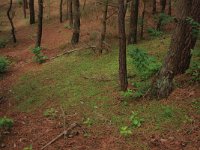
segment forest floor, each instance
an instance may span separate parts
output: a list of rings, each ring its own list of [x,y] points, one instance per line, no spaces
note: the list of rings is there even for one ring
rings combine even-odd
[[[62,56],[47,62],[41,65],[33,62],[33,55],[30,50],[34,45],[36,25],[31,26],[27,25],[27,21],[17,23],[17,34],[18,44],[13,44],[10,41],[5,48],[0,49],[1,55],[7,56],[12,63],[7,73],[0,77],[0,116],[6,116],[14,120],[14,125],[11,132],[2,140],[0,148],[7,150],[19,150],[32,145],[34,150],[40,149],[59,134],[68,128],[72,124],[76,122],[81,126],[75,129],[73,133],[79,133],[72,137],[66,138],[62,137],[47,147],[48,150],[69,149],[76,150],[92,150],[96,149],[107,150],[122,150],[126,149],[135,150],[149,149],[154,150],[198,150],[200,146],[200,89],[199,84],[189,83],[190,77],[184,75],[177,79],[176,88],[169,98],[158,101],[142,98],[137,100],[124,98],[119,91],[118,78],[118,51],[116,42],[113,42],[112,51],[101,56],[95,54],[89,49]],[[59,21],[54,19],[49,22],[45,22],[43,36],[42,44],[44,48],[43,53],[50,58],[73,48],[69,43],[71,36],[72,30],[65,28],[66,22],[60,24],[56,22]],[[159,38],[144,40],[138,43],[137,47],[146,49],[148,53],[154,56],[161,61],[166,53],[170,43],[170,35],[165,35]],[[139,128],[132,128],[132,134],[126,137],[120,135],[120,128],[131,124],[130,119],[132,112],[137,112],[137,118],[144,120]],[[88,21],[82,22],[81,37],[81,42],[77,47],[83,47],[88,38],[88,32],[91,30],[98,30],[96,21]],[[131,83],[135,82],[136,71],[132,65],[130,57],[128,56],[128,62],[129,87],[132,88]],[[1,32],[4,38],[8,38],[8,30]]]

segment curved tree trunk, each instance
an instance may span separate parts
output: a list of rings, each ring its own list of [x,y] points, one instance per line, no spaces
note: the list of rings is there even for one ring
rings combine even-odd
[[[11,31],[13,38],[13,42],[16,43],[17,42],[15,34],[15,30],[14,25],[12,19],[11,15],[10,17],[10,12],[12,8],[12,0],[10,0],[10,4],[8,10],[7,11],[7,15],[11,25],[11,29],[12,27]]]
[[[118,25],[119,31],[119,72],[120,86],[122,91],[126,91],[127,90],[128,82],[127,77],[127,73],[126,56],[126,41],[125,24],[125,11],[124,0],[119,0],[118,3],[119,1],[119,6],[118,21],[119,27]]]
[[[35,15],[34,4],[34,0],[29,0],[29,4],[30,16],[30,24],[34,24],[35,22]]]
[[[198,0],[178,0],[177,18],[178,22],[172,38],[169,50],[164,62],[157,79],[155,83],[153,83],[154,88],[156,96],[159,98],[164,98],[169,96],[173,89],[173,79],[176,75],[184,73],[189,66],[191,58],[191,49],[193,49],[195,45],[197,38],[192,33],[192,26],[186,21],[187,17],[192,17],[195,21],[200,22],[200,11],[199,9],[200,5],[200,1]]]
[[[41,45],[42,31],[43,17],[43,0],[38,0],[38,5],[39,9],[38,16],[38,27],[37,36],[36,43],[36,47],[40,47]]]
[[[73,27],[74,25],[73,29],[74,28],[72,37],[71,42],[73,44],[77,44],[79,42],[80,30],[80,4],[79,0],[74,0],[73,4],[74,8],[74,23]]]

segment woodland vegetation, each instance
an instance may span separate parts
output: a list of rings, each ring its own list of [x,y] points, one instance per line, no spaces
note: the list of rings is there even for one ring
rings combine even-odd
[[[200,148],[200,127],[200,40],[199,36],[200,22],[200,0],[194,0],[3,0],[0,4],[0,148],[7,150],[14,149],[33,150],[46,149],[50,150],[65,149],[89,149],[116,150],[120,149],[141,150],[145,149],[160,150],[181,149],[190,150]]]

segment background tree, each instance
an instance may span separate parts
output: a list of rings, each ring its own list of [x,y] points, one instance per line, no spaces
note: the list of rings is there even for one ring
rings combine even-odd
[[[171,15],[171,0],[169,0],[168,3],[168,15],[172,16]]]
[[[139,0],[133,0],[131,1],[130,12],[131,10],[130,19],[129,33],[128,40],[128,44],[133,44],[137,43],[137,32],[138,18],[139,2]]]
[[[80,4],[79,0],[75,0],[73,1],[74,11],[74,18],[73,29],[73,33],[71,41],[72,44],[77,44],[79,42],[80,30]]]
[[[62,17],[63,19],[62,15],[63,17],[62,13],[63,1],[64,0],[60,0],[60,23],[62,23],[63,22]]]
[[[70,27],[73,27],[73,1],[72,0],[68,0],[69,2],[69,14],[68,12],[69,16],[69,23]]]
[[[156,0],[151,1],[153,2],[153,6],[152,9],[153,7],[152,12],[153,15],[156,14]]]
[[[43,17],[43,0],[38,0],[38,6],[39,10],[38,15],[38,27],[37,36],[36,43],[36,47],[40,47],[41,45],[42,31]]]
[[[13,15],[12,18],[10,14],[12,7],[13,1],[11,0],[10,1],[9,7],[7,11],[7,15],[11,25],[11,31],[13,38],[13,42],[16,43],[17,42],[15,34],[15,30],[14,25],[12,19],[13,19]]]
[[[165,13],[166,4],[166,0],[160,0],[161,6],[161,14],[164,13]],[[161,30],[161,26],[162,20],[164,18],[160,17],[159,18],[157,26],[157,30]]]
[[[144,22],[145,16],[146,6],[146,2],[147,4],[146,0],[143,0],[143,8],[141,22],[141,30],[139,31],[141,31],[140,35],[140,39],[143,39],[144,29]],[[141,2],[142,2],[142,1],[141,0]]]
[[[34,4],[34,0],[29,0],[29,4],[30,18],[30,24],[34,24],[35,22],[35,15]]]
[[[126,55],[126,41],[125,24],[125,13],[124,0],[118,0],[119,5],[118,20],[119,36],[119,74],[120,84],[121,90],[126,91],[127,89],[128,83],[127,76],[127,72]]]
[[[160,98],[164,98],[169,96],[173,89],[173,80],[176,75],[184,73],[188,68],[190,63],[191,57],[191,49],[193,49],[195,45],[197,38],[198,37],[193,35],[193,29],[192,24],[187,21],[188,17],[191,17],[194,21],[199,22],[200,22],[200,11],[199,9],[200,5],[200,1],[198,0],[177,0],[177,7],[176,18],[178,22],[177,22],[175,30],[173,35],[168,53],[165,59],[162,67],[160,71],[157,79],[154,85],[155,94]]]

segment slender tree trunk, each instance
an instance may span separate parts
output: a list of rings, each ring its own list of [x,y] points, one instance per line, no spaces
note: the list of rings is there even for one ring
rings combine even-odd
[[[73,1],[71,0],[69,0],[69,23],[70,27],[73,27]]]
[[[66,20],[70,19],[69,18],[69,0],[66,0],[67,7]]]
[[[104,6],[103,16],[102,21],[102,28],[101,32],[100,45],[100,49],[99,47],[100,51],[99,49],[100,55],[102,53],[103,43],[105,41],[106,33],[107,25],[106,27],[107,23],[107,19],[108,7],[108,0],[104,0],[105,5]]]
[[[42,32],[42,28],[43,24],[42,26],[43,22],[43,0],[38,0],[38,5],[39,9],[38,16],[38,27],[37,36],[36,43],[36,47],[40,47],[41,45]]]
[[[35,22],[35,15],[34,4],[34,0],[29,0],[29,4],[30,16],[30,24],[34,24]]]
[[[153,0],[153,6],[152,9],[153,7],[152,12],[153,15],[156,14],[156,0]]]
[[[80,4],[79,0],[74,0],[73,4],[74,8],[74,26],[73,24],[74,28],[73,33],[71,41],[72,44],[77,44],[79,42],[80,30]]]
[[[171,0],[169,0],[168,3],[168,15],[171,16]]]
[[[60,23],[62,23],[63,22],[62,17],[62,12],[63,0],[60,0]]]
[[[84,0],[84,2],[82,10],[84,11],[86,4],[87,0]]]
[[[140,39],[143,39],[144,27],[144,22],[145,14],[146,6],[146,2],[144,0],[144,6],[142,14],[142,19],[141,26],[141,30]]]
[[[197,38],[192,33],[192,28],[191,24],[186,21],[187,17],[192,17],[195,21],[200,22],[200,1],[198,0],[178,0],[177,3],[177,10],[176,17],[178,21],[173,35],[172,38],[169,50],[162,67],[156,80],[154,84],[153,82],[154,90],[154,94],[160,98],[165,98],[169,96],[173,89],[173,80],[176,75],[184,73],[189,66],[191,58],[191,49],[193,49],[195,45]]]
[[[24,18],[26,18],[26,2],[28,1],[24,0],[23,1],[23,8]]]
[[[8,10],[7,11],[7,15],[11,25],[11,29],[12,27],[11,31],[13,38],[13,42],[16,43],[17,42],[15,34],[15,30],[14,25],[12,19],[14,19],[10,16],[10,12],[12,8],[12,4],[13,4],[12,0],[10,0],[10,4]]]
[[[28,1],[26,0],[24,0],[25,8],[26,9],[28,9]]]
[[[130,21],[129,33],[128,40],[128,44],[133,44],[137,43],[137,32],[138,16],[139,0],[132,0],[131,4],[131,8]]]
[[[126,56],[126,41],[125,24],[125,11],[124,0],[118,0],[119,6],[118,20],[119,28],[118,26],[119,30],[119,74],[120,84],[121,90],[125,91],[127,90],[128,82],[127,77],[127,73]]]
[[[161,13],[165,13],[166,4],[166,0],[160,0],[161,4]],[[157,30],[161,30],[162,18],[160,16],[157,26]]]
[[[49,0],[47,0],[47,18],[49,21],[50,17],[50,13],[51,1]]]

